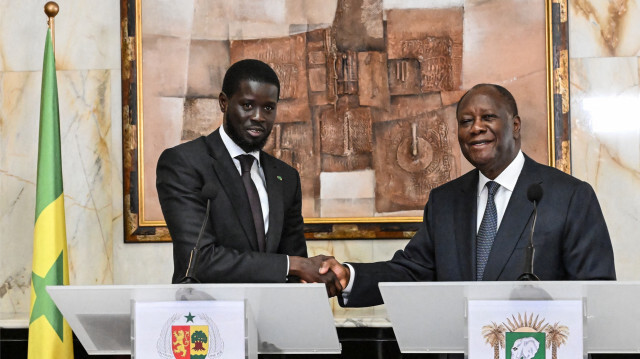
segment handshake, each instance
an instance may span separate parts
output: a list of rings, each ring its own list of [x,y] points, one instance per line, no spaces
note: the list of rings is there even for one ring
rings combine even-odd
[[[308,258],[294,256],[290,256],[290,265],[289,274],[299,277],[303,283],[325,283],[328,295],[332,297],[341,293],[343,289],[347,287],[350,279],[350,272],[348,267],[341,264],[332,256],[319,255],[314,257]]]

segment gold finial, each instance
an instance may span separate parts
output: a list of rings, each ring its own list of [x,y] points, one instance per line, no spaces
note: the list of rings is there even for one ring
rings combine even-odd
[[[45,3],[44,9],[45,13],[49,18],[53,18],[57,15],[59,11],[59,7],[57,3],[53,1],[52,1]]]
[[[52,44],[54,53],[55,53],[55,32],[54,19],[56,15],[57,15],[59,11],[59,7],[57,3],[53,1],[50,1],[45,4],[44,9],[45,13],[48,17],[48,19],[47,23],[49,27],[51,30]]]

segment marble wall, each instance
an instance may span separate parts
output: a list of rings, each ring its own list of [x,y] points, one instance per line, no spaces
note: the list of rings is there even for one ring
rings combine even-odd
[[[170,244],[153,244],[141,246],[124,246],[123,241],[122,196],[120,10],[118,1],[99,1],[57,0],[61,10],[56,18],[56,50],[60,111],[64,188],[71,284],[166,283],[172,271],[165,264],[171,257]],[[35,186],[42,62],[47,25],[43,7],[46,1],[17,1],[0,0],[0,123],[0,304],[0,318],[25,326],[29,308],[31,261],[35,212]]]
[[[637,229],[640,225],[640,105],[639,71],[640,61],[640,9],[638,0],[569,0],[569,36],[572,158],[572,172],[574,176],[590,183],[598,195],[613,242],[618,278],[624,280],[640,280],[640,270],[637,259],[640,255],[640,247]]]
[[[71,276],[70,283],[78,285],[167,283],[171,276],[171,244],[123,244],[120,58],[120,27],[119,2],[95,0],[58,0],[61,9],[56,21],[56,46],[62,137],[63,168]],[[635,260],[640,253],[635,233],[640,223],[640,178],[640,96],[638,82],[640,63],[640,11],[637,0],[569,0],[572,127],[572,163],[574,176],[592,183],[600,199],[613,239],[619,278],[625,280],[640,280],[640,267]],[[42,58],[46,28],[46,19],[42,9],[45,1],[24,1],[0,0],[0,158],[0,326],[26,326],[29,306],[29,287],[34,220],[37,136]],[[407,242],[391,240],[380,241],[358,240],[354,241],[316,241],[308,243],[310,254],[333,253],[341,260],[367,261],[387,259]],[[356,324],[347,319],[354,316],[378,318],[384,317],[383,308],[372,308],[358,311],[336,311],[336,319]]]

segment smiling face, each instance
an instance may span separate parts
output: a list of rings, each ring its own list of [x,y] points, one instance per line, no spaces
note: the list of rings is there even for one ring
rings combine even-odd
[[[509,111],[505,98],[494,88],[490,86],[483,86],[470,90],[460,103],[457,115],[458,127],[458,140],[464,157],[490,179],[495,179],[514,159],[520,149],[520,118]]]
[[[219,96],[219,102],[221,110],[224,114],[223,126],[225,131],[234,142],[245,151],[249,152],[262,149],[273,127],[276,117],[278,97],[278,89],[275,85],[251,80],[241,80],[235,93],[229,98],[223,92]]]

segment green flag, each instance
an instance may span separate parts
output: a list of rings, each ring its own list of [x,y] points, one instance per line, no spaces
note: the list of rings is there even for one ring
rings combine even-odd
[[[57,85],[54,55],[50,29],[46,38],[43,67],[40,113],[35,223],[31,291],[31,301],[28,349],[28,359],[73,358],[73,345],[71,329],[45,289],[46,285],[68,285],[69,281],[62,173],[59,116]]]

